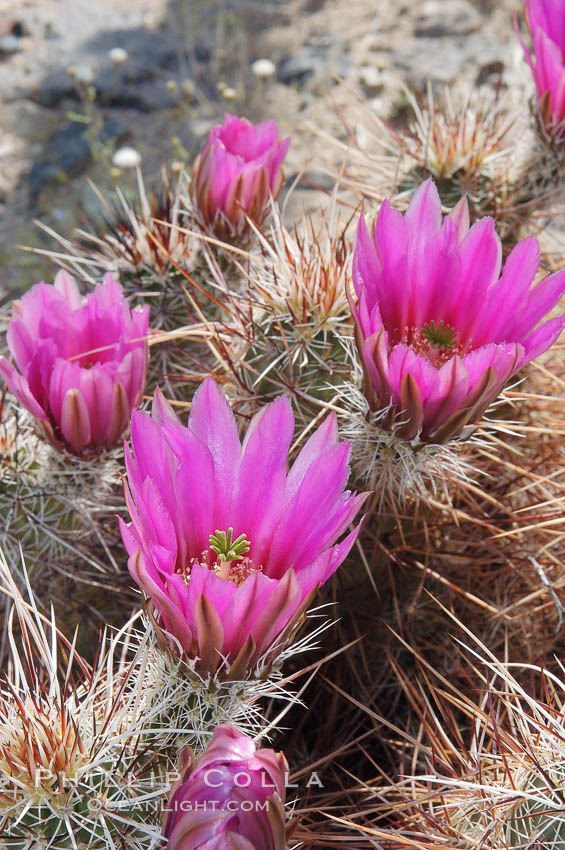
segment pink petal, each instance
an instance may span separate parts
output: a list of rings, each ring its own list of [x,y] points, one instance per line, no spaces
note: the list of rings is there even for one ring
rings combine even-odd
[[[489,289],[495,284],[500,273],[502,250],[501,242],[495,231],[493,218],[484,218],[474,224],[459,246],[460,277],[452,291],[453,295],[452,307],[445,315],[445,320],[456,329],[463,344],[472,342],[474,348],[481,343],[476,337],[480,330],[480,321],[484,322],[487,328],[491,322],[486,316],[485,300]]]
[[[398,333],[411,321],[410,307],[413,288],[413,283],[409,273],[407,258],[410,232],[406,219],[385,200],[381,206],[375,226],[375,246],[370,245],[374,254],[376,252],[381,270],[378,275],[373,275],[366,288],[369,309],[378,302],[380,315],[385,326],[392,331]],[[374,322],[371,329],[376,330]]]
[[[241,456],[241,448],[234,416],[226,400],[213,380],[208,378],[200,386],[194,396],[188,423],[188,427],[196,437],[208,447],[213,458],[217,485],[225,494],[229,494],[234,490],[236,470]]]
[[[353,280],[356,293],[358,297],[364,292],[370,305],[374,303],[378,296],[377,282],[381,274],[381,264],[370,236],[363,216],[361,216],[358,226],[355,251],[353,262]],[[387,204],[384,200],[380,215],[383,215],[383,209],[386,209]]]
[[[421,249],[442,227],[441,202],[435,183],[430,178],[419,186],[412,198],[404,217],[409,230],[412,248]]]
[[[450,314],[451,301],[457,291],[457,278],[460,267],[457,249],[457,234],[451,221],[446,220],[444,227],[432,235],[425,245],[425,256],[418,250],[411,250],[407,257],[407,274],[411,282],[411,293],[407,299],[406,319],[402,329],[408,327],[421,328],[427,321],[443,319]],[[384,321],[385,326],[391,327]]]
[[[246,433],[233,501],[233,525],[235,534],[246,533],[251,543],[250,557],[258,564],[263,564],[267,556],[273,532],[278,523],[283,506],[283,496],[286,477],[287,455],[294,431],[294,418],[288,398],[281,397],[264,408],[254,417]]]
[[[296,493],[311,465],[316,459],[338,442],[337,416],[332,412],[316,430],[306,443],[293,464],[287,479],[286,488],[287,498]]]
[[[439,370],[424,411],[424,429],[432,433],[436,431],[447,419],[464,406],[469,389],[469,377],[468,372],[461,358],[456,356],[443,365]]]
[[[540,249],[536,238],[530,237],[519,242],[513,249],[507,258],[501,278],[492,288],[485,303],[483,315],[477,317],[472,333],[476,348],[491,341],[502,341],[515,338],[515,333],[510,329],[515,325],[517,313],[521,313],[540,263]],[[504,309],[500,309],[500,305],[504,305]],[[483,318],[482,326],[479,318]]]
[[[150,574],[143,554],[139,550],[131,555],[128,561],[128,568],[132,577],[145,592],[165,618],[165,624],[186,652],[191,652],[192,648],[193,634],[187,622],[180,609],[172,603],[163,583]]]
[[[57,274],[54,281],[54,286],[57,291],[61,293],[65,300],[71,310],[79,309],[82,305],[82,299],[75,279],[64,270],[60,270]]]
[[[542,324],[522,341],[525,349],[523,357],[520,362],[520,368],[549,349],[559,337],[565,325],[565,313]]]
[[[84,398],[79,390],[73,388],[67,391],[62,402],[60,427],[64,438],[75,452],[80,453],[91,440],[91,430],[89,412]]]
[[[47,415],[30,391],[29,386],[27,381],[4,356],[0,356],[0,373],[9,388],[23,406],[35,417],[39,419],[46,419]]]
[[[335,509],[341,504],[343,490],[346,484],[348,475],[349,444],[337,444],[313,461],[298,491],[285,505],[284,514],[279,524],[271,544],[267,561],[263,566],[268,575],[279,579],[290,565],[297,570],[312,562],[327,545],[328,527],[329,523],[329,533],[333,540],[338,535],[333,533]]]
[[[461,242],[468,232],[470,227],[470,217],[468,201],[466,196],[463,196],[452,209],[446,217],[451,220],[457,234],[458,242]]]
[[[507,330],[507,339],[522,340],[537,324],[558,302],[565,291],[565,269],[548,276],[530,291],[526,304],[509,323],[510,327]]]

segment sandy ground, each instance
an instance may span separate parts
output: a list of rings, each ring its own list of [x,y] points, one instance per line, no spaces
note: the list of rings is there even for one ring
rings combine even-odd
[[[520,10],[520,0],[405,0],[393,4],[386,0],[291,0],[287,3],[204,0],[95,0],[43,0],[37,2],[0,1],[0,250],[3,296],[26,287],[51,270],[42,258],[21,251],[17,246],[54,247],[31,223],[35,217],[66,235],[91,212],[86,173],[105,189],[117,179],[126,185],[131,175],[112,172],[112,153],[123,142],[139,150],[149,182],[157,173],[161,161],[192,158],[209,127],[227,109],[256,119],[273,115],[293,141],[286,168],[289,175],[305,169],[317,185],[329,187],[328,171],[339,166],[353,133],[361,145],[367,116],[394,117],[405,103],[404,85],[422,92],[428,83],[462,91],[494,86],[512,91],[515,98],[529,97],[533,87],[512,27],[512,14]],[[86,161],[55,163],[55,179],[37,180],[37,165],[52,155],[54,135],[77,118],[91,127],[90,139],[105,120],[119,124],[119,136],[95,146],[94,157]],[[109,50],[133,45],[136,72],[112,88]],[[254,59],[271,57],[278,71],[270,81],[258,81],[250,71]],[[306,189],[294,197],[293,216],[301,205],[313,207],[320,196]],[[225,88],[232,89],[228,101],[220,95]],[[90,103],[88,85],[96,90]],[[167,43],[177,58],[167,55]],[[139,104],[132,94],[143,93]]]

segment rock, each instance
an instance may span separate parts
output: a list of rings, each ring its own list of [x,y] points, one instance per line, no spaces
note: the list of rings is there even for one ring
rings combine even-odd
[[[414,33],[416,37],[432,38],[467,35],[479,29],[482,24],[482,18],[478,11],[466,0],[452,0],[448,3],[443,0],[426,0],[419,9],[414,24]]]
[[[29,34],[29,32],[21,21],[15,21],[11,29],[11,33],[15,36],[19,38]]]
[[[67,71],[63,69],[58,69],[50,73],[38,89],[30,93],[31,99],[40,105],[49,108],[57,107],[63,100],[72,99],[77,99],[77,94],[76,89]]]
[[[295,83],[303,83],[309,78],[322,71],[325,65],[325,51],[306,47],[300,49],[295,53],[284,58],[279,64],[277,77],[281,83],[288,85]]]
[[[434,81],[447,83],[452,81],[458,74],[465,60],[458,43],[444,40],[438,50],[438,43],[429,39],[422,39],[417,42],[406,43],[401,50],[394,53],[392,57],[392,64],[405,72],[406,81],[409,85],[419,89],[425,88],[427,77]]]
[[[70,177],[78,175],[88,167],[92,160],[91,144],[87,136],[88,125],[78,121],[71,121],[64,127],[57,131],[45,149],[44,155],[32,167],[29,178],[30,202],[35,203],[45,186],[50,183],[59,183]],[[102,142],[106,142],[111,139],[122,140],[127,134],[127,129],[116,121],[105,120],[98,139]]]
[[[303,172],[295,186],[294,184],[298,177],[298,173],[295,172],[285,179],[283,186],[283,191],[288,191],[294,186],[294,190],[302,190],[330,192],[335,188],[335,182],[334,178],[324,172],[312,171]]]
[[[117,72],[115,68],[106,68],[97,75],[93,84],[96,91],[96,100],[100,105],[115,108],[125,108],[138,110],[143,112],[172,107],[176,105],[177,101],[167,88],[167,81],[163,79],[146,78],[142,80],[128,77],[127,73]]]
[[[209,48],[205,45],[201,43],[196,43],[194,50],[195,57],[199,63],[206,63],[210,61],[211,56],[211,52]]]
[[[449,83],[455,80],[465,66],[472,63],[474,68],[483,66],[500,58],[503,48],[498,41],[488,39],[480,33],[466,37],[438,38],[422,38],[415,40],[407,40],[401,49],[391,55],[391,65],[402,70],[407,84],[411,87],[421,91],[425,89],[428,77],[432,82]]]
[[[177,102],[166,89],[167,74],[176,75],[182,71],[179,58],[184,53],[182,40],[179,36],[164,32],[153,32],[141,30],[113,30],[100,33],[85,44],[81,60],[82,64],[98,69],[92,78],[91,83],[95,89],[97,102],[104,106],[148,111],[175,106]],[[52,108],[58,106],[63,100],[80,98],[79,90],[65,69],[58,69],[47,77],[33,97],[42,105]],[[120,62],[116,63],[113,58],[119,50]]]
[[[29,35],[29,32],[22,21],[15,19],[7,19],[0,16],[0,41],[6,36],[10,35],[18,39],[20,39],[26,35]]]
[[[141,28],[135,29],[107,30],[99,33],[84,44],[85,53],[96,56],[101,60],[107,58],[109,51],[116,47],[120,47],[128,53],[127,63],[131,63],[130,71],[137,66],[138,70],[154,75],[156,69],[166,70],[174,72],[179,71],[179,57],[184,54],[184,44],[182,36],[165,30],[153,31]]]
[[[484,61],[480,66],[476,79],[476,85],[481,86],[490,82],[496,82],[501,78],[505,68],[505,63],[502,59],[492,58],[494,59]]]
[[[323,45],[317,46],[306,45],[284,59],[279,63],[277,77],[280,82],[287,85],[297,84],[302,85],[309,79],[322,73],[333,74],[343,78],[348,77],[352,70],[352,63],[342,54],[337,54],[328,46]]]
[[[21,49],[21,41],[19,37],[11,33],[9,33],[0,38],[0,56],[9,56],[19,52]]]
[[[382,72],[376,67],[371,65],[372,66],[362,66],[359,72],[359,79],[365,93],[370,97],[375,95],[382,90],[384,84]]]

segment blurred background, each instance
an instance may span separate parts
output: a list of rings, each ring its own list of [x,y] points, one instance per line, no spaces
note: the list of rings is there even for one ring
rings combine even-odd
[[[353,133],[356,146],[368,145],[358,107],[368,102],[373,119],[401,122],[406,111],[406,90],[424,92],[428,84],[471,90],[478,87],[507,88],[510,81],[515,97],[522,96],[520,79],[531,93],[531,83],[512,27],[512,14],[520,9],[519,0],[379,0],[225,0],[0,0],[0,304],[50,272],[50,264],[43,256],[21,250],[20,245],[53,249],[52,239],[33,223],[34,219],[70,238],[75,227],[93,227],[103,211],[96,189],[106,194],[118,183],[122,191],[135,197],[135,165],[140,162],[146,184],[158,179],[162,162],[180,171],[194,156],[211,126],[227,111],[256,119],[275,117],[283,135],[294,139],[286,165],[287,186],[304,170],[292,205],[314,207],[321,191],[329,191]]]

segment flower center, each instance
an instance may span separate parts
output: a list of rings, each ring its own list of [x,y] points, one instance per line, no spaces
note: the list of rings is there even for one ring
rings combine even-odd
[[[429,342],[431,346],[440,350],[453,350],[458,341],[458,335],[454,328],[446,324],[441,320],[436,324],[433,319],[425,324],[422,330],[422,337]]]
[[[214,534],[209,535],[210,549],[217,554],[217,562],[211,566],[220,578],[231,581],[238,585],[242,583],[251,573],[257,571],[253,566],[252,561],[248,558],[242,557],[251,549],[245,533],[241,534],[234,541],[233,536],[233,528],[229,527],[227,532],[217,529]]]
[[[199,564],[214,572],[221,578],[239,585],[253,573],[262,571],[262,565],[256,566],[250,558],[245,557],[251,545],[244,533],[233,539],[233,529],[231,526],[227,532],[217,529],[209,538],[209,549],[202,552],[201,556],[192,558],[182,572],[183,578],[188,587],[190,582],[192,568],[195,564]]]
[[[232,526],[227,531],[217,530],[209,538],[209,549],[205,550],[200,557],[192,558],[187,566],[183,571],[183,577],[188,587],[190,580],[192,567],[197,563],[213,571],[222,579],[231,581],[237,585],[241,584],[251,574],[262,570],[262,566],[255,566],[252,560],[244,556],[250,549],[250,543],[247,539],[246,534],[241,534],[234,541]]]
[[[410,347],[415,354],[426,357],[438,369],[455,356],[460,355],[468,348],[468,343],[464,344],[459,338],[458,332],[451,326],[447,324],[442,320],[436,323],[433,319],[420,328],[412,326],[404,328],[402,335],[394,341],[393,345],[401,343]]]
[[[218,556],[220,560],[227,562],[239,559],[250,550],[250,544],[245,533],[241,534],[233,541],[233,528],[229,527],[227,532],[216,530],[214,534],[211,534],[209,539],[210,547]]]

